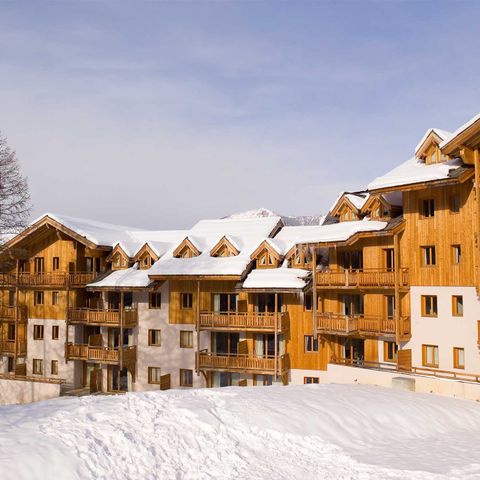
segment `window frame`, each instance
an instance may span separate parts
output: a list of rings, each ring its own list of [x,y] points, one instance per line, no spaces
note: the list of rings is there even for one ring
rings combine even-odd
[[[304,379],[304,384],[320,384],[319,377],[317,377],[305,376]]]
[[[422,366],[429,368],[439,368],[439,349],[438,345],[424,344],[422,344]],[[433,356],[433,361],[435,362],[435,357],[437,358],[437,363],[429,363],[427,361],[427,352],[429,348],[433,348],[432,358]],[[435,356],[435,351],[436,351],[436,355]]]
[[[54,359],[50,361],[50,369],[51,375],[58,375],[58,360]]]
[[[34,324],[33,327],[33,339],[36,340],[44,340],[44,325],[40,324]]]
[[[421,311],[422,317],[437,318],[438,316],[438,296],[436,295],[422,295],[421,298]],[[427,301],[428,297],[432,299],[432,304],[431,306],[434,311],[433,313],[428,313],[427,310]]]
[[[462,251],[461,244],[453,244],[451,245],[452,251],[452,264],[455,265],[459,265],[461,264],[462,256]]]
[[[455,369],[460,369],[464,370],[465,368],[465,348],[461,347],[453,347],[453,364]],[[458,355],[460,351],[463,352],[463,364],[459,364],[459,355]]]
[[[180,369],[179,374],[179,385],[182,387],[193,387],[193,370],[191,369]],[[186,372],[188,376],[187,381],[190,380],[190,382],[188,383],[184,382],[183,374],[185,373]]]
[[[181,310],[192,310],[193,308],[193,293],[189,292],[181,292],[180,299],[180,306]],[[185,299],[191,299],[187,302],[185,302]],[[188,304],[187,305],[187,306],[184,305]]]
[[[32,359],[32,373],[35,375],[43,375],[44,370],[43,365],[43,359],[34,359],[36,358]]]
[[[433,198],[429,198],[427,199],[422,199],[421,202],[421,217],[424,219],[431,219],[435,217],[435,199]]]
[[[37,306],[43,306],[45,303],[45,298],[44,291],[42,290],[36,290],[38,291],[34,291],[34,305]]]
[[[159,291],[152,291],[154,292],[149,292],[149,309],[161,309],[162,305],[162,299],[161,292]],[[159,302],[156,301],[159,300]]]
[[[161,383],[161,376],[162,376],[160,367],[156,367],[148,366],[148,384],[156,385],[160,385]],[[156,373],[155,374],[155,375],[152,374]],[[155,376],[155,381],[154,379]]]
[[[54,340],[58,340],[59,338],[59,325],[52,325],[51,332],[51,339]]]
[[[437,261],[436,249],[435,245],[427,245],[419,247],[421,248],[421,266],[424,268],[431,268],[436,266],[437,265]]]
[[[452,295],[452,316],[457,317],[463,317],[464,315],[464,308],[463,295]],[[459,310],[459,305],[461,305],[461,307]]]
[[[395,341],[383,341],[384,352],[384,356],[383,358],[384,362],[389,363],[396,363],[398,358],[398,346]],[[389,349],[390,345],[393,345],[392,352],[393,352],[393,356],[392,358],[389,354]]]
[[[52,257],[52,271],[55,272],[59,270],[60,270],[60,258],[61,257],[56,256]]]
[[[60,292],[58,291],[52,291],[51,294],[51,300],[52,306],[58,306],[60,302],[59,303],[60,296]]]
[[[319,351],[319,338],[317,335],[316,339],[314,335],[304,335],[304,353],[308,354],[313,353],[318,353]],[[311,342],[312,349],[307,349],[310,338],[312,343]]]
[[[148,329],[148,346],[159,347],[161,346],[162,342],[162,338],[161,329]],[[153,341],[157,339],[159,341],[156,343]],[[156,337],[158,334],[158,339]]]
[[[180,348],[187,348],[189,349],[193,348],[193,331],[189,330],[181,330],[179,336],[179,342]],[[185,337],[189,338],[191,342],[184,342],[185,338]]]

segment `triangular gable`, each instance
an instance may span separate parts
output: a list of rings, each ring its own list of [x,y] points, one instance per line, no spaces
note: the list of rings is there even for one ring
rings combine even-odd
[[[68,236],[89,248],[94,249],[98,247],[98,246],[73,230],[61,224],[61,223],[47,215],[45,215],[25,229],[19,234],[12,238],[3,245],[3,249],[9,249],[17,245],[44,228],[48,228],[52,227]]]
[[[420,159],[425,161],[426,164],[433,164],[442,161],[442,155],[440,149],[440,144],[444,141],[446,136],[448,132],[443,132],[437,129],[429,129],[424,136],[420,142],[417,146],[415,152],[415,156]]]
[[[388,210],[389,212],[392,210],[392,206],[380,193],[375,195],[371,195],[362,208],[361,213],[365,214],[373,212],[379,208]],[[380,217],[384,216],[382,213]]]
[[[157,253],[151,247],[147,241],[137,252],[132,260],[139,263],[139,268],[142,269],[149,268],[154,262],[158,261],[159,257]],[[150,259],[147,261],[146,263],[146,259]]]
[[[210,256],[215,257],[237,256],[240,253],[237,247],[233,243],[227,236],[223,236],[211,250],[210,252]]]
[[[334,217],[338,216],[342,220],[355,220],[360,218],[360,211],[348,198],[346,193],[343,193],[332,209],[330,215]],[[345,218],[345,212],[351,212],[351,215],[347,215]]]
[[[174,258],[187,258],[199,256],[201,252],[200,251],[189,237],[186,237],[178,246],[173,253]]]
[[[277,250],[268,240],[264,240],[255,250],[249,257],[253,260],[258,259],[261,254],[266,251],[267,252],[276,260],[279,261],[281,258],[281,254]]]
[[[128,268],[131,259],[130,258],[121,245],[117,243],[110,253],[106,258],[106,262],[111,262],[113,270],[119,269]]]

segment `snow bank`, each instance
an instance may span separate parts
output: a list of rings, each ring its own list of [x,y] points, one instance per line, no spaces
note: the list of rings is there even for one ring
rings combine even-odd
[[[480,408],[478,404],[454,399],[359,385],[311,385],[307,386],[175,390],[105,397],[62,398],[25,406],[0,407],[0,469],[2,480],[51,478],[72,479],[343,479],[471,479],[480,477]]]
[[[251,271],[245,280],[242,287],[244,289],[303,289],[306,285],[310,272],[306,270],[281,267],[282,268],[262,269],[255,269]]]

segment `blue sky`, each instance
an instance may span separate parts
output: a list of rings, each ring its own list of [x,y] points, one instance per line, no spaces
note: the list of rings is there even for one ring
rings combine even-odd
[[[50,211],[143,227],[166,228],[187,227],[200,218],[212,218],[262,206],[284,214],[313,214],[326,212],[340,190],[362,189],[371,179],[410,157],[416,144],[429,126],[452,130],[480,111],[479,2],[311,2],[183,2],[24,2],[0,2],[0,130],[15,149],[30,183],[35,215]]]

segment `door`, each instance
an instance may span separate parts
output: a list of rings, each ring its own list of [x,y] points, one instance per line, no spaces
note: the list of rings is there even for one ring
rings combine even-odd
[[[364,340],[358,339],[347,339],[345,345],[345,357],[346,359],[358,364],[363,362],[365,357],[364,348]]]
[[[90,369],[90,374],[89,383],[90,393],[93,393],[102,391],[102,371],[99,365],[95,365],[94,368]]]
[[[344,315],[349,316],[356,316],[364,314],[364,304],[363,295],[342,295],[342,299],[343,311]]]
[[[255,355],[258,357],[268,357],[272,358],[275,354],[275,334],[257,334],[255,337]]]
[[[394,261],[394,249],[386,249],[384,250],[385,254],[385,266],[388,271],[394,271],[395,266]]]
[[[238,298],[237,294],[222,293],[220,294],[213,294],[213,311],[216,313],[233,313],[237,312]]]
[[[258,313],[275,313],[275,294],[271,293],[264,293],[262,294],[257,294],[256,309]],[[278,293],[278,300],[277,311],[280,312],[282,307],[282,295]]]
[[[222,355],[236,355],[238,351],[239,337],[239,333],[223,333],[215,332],[217,333],[212,333],[213,339],[212,351],[217,354]]]
[[[124,392],[128,391],[128,371],[125,367],[121,369],[117,366],[110,366],[110,390],[114,392],[118,391]]]

